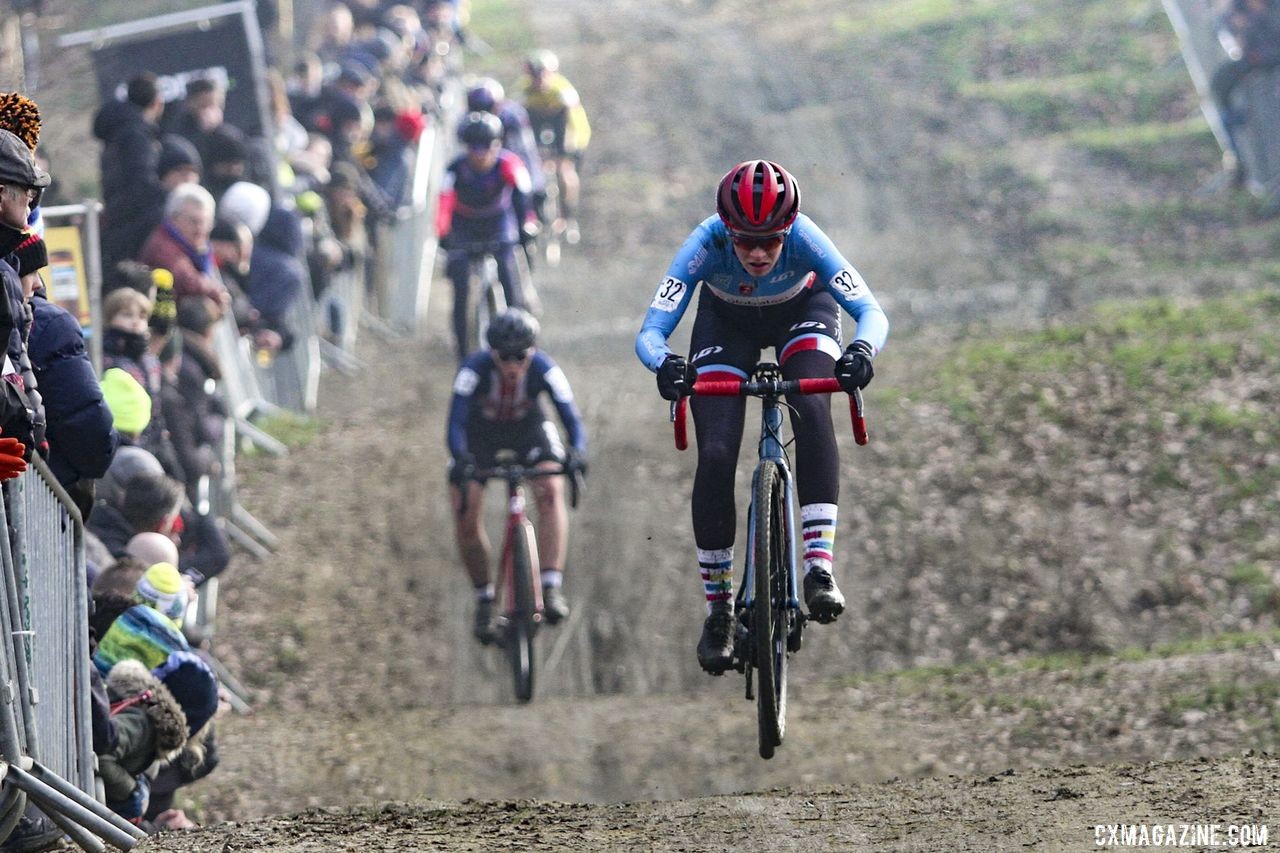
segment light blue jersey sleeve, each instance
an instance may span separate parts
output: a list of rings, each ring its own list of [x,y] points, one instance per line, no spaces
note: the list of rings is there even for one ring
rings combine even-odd
[[[821,229],[802,213],[797,219],[788,241],[788,248],[796,252],[795,259],[788,262],[812,269],[816,273],[818,286],[825,287],[842,307],[856,321],[856,330],[852,340],[863,340],[871,346],[874,354],[882,350],[888,337],[889,324],[885,313],[863,278]]]
[[[709,217],[692,232],[678,251],[663,280],[659,285],[642,324],[635,346],[638,357],[652,371],[656,372],[671,350],[666,342],[681,320],[692,298],[696,285],[703,277],[703,268],[709,261],[711,235],[709,226],[717,217]]]

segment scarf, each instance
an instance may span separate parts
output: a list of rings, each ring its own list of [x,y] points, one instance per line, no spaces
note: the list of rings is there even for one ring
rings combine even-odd
[[[209,248],[202,251],[191,245],[170,223],[166,222],[162,225],[166,233],[174,240],[193,263],[203,274],[211,276],[215,274],[215,269],[212,252]]]

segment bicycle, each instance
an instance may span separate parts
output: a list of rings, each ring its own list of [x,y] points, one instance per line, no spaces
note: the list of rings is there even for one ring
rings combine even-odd
[[[469,339],[474,346],[483,346],[487,329],[492,319],[508,308],[508,300],[498,275],[497,261],[494,256],[502,245],[493,241],[462,244],[459,248],[467,252],[469,268],[468,279],[469,284],[466,295],[468,305],[466,326]],[[532,312],[538,305],[536,293],[531,282],[531,276],[521,251],[515,251],[517,278],[514,286],[519,289],[527,307]],[[471,303],[472,297],[477,297],[473,309]]]
[[[559,199],[560,195],[560,182],[558,158],[554,151],[555,129],[549,126],[542,126],[537,132],[537,151],[540,158],[545,181],[545,195],[540,213],[544,226],[538,240],[542,247],[542,253],[548,266],[555,267],[559,264],[568,224],[561,214]]]
[[[696,381],[691,393],[709,396],[755,396],[762,401],[762,428],[747,520],[749,546],[735,602],[736,632],[732,667],[746,676],[745,698],[757,703],[759,755],[768,760],[782,743],[785,731],[788,656],[800,650],[807,616],[801,611],[798,589],[792,473],[785,452],[788,445],[782,438],[782,397],[788,394],[833,393],[843,391],[835,377],[784,380],[777,364],[760,363],[749,380]],[[687,398],[682,397],[670,405],[677,450],[687,449]],[[856,444],[864,445],[868,442],[861,392],[850,395],[851,417]],[[757,684],[753,684],[753,670],[758,671]]]
[[[569,477],[569,505],[576,509],[581,486],[578,472],[565,464],[544,468],[528,467],[518,462],[516,452],[506,450],[498,452],[493,467],[477,470],[471,477],[483,485],[492,480],[503,480],[507,486],[507,512],[495,593],[501,611],[497,621],[497,641],[505,648],[511,665],[516,698],[524,704],[533,697],[535,678],[534,638],[543,618],[541,572],[534,528],[526,513],[524,486],[529,480],[562,475]],[[463,491],[463,510],[467,499]]]

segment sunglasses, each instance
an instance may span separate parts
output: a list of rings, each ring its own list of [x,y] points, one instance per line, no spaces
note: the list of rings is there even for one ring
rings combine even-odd
[[[786,236],[786,232],[765,236],[752,236],[737,234],[730,235],[734,246],[747,250],[752,250],[758,248],[768,251],[774,250],[781,246]]]
[[[522,361],[526,359],[530,352],[529,348],[524,350],[509,352],[500,352],[496,355],[501,362],[514,363]]]

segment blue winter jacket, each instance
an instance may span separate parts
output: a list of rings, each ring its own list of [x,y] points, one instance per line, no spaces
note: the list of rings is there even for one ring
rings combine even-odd
[[[96,479],[104,476],[119,443],[119,437],[114,429],[112,416],[104,401],[97,377],[87,354],[79,324],[70,313],[47,299],[42,288],[32,297],[33,323],[28,342],[28,352],[43,398],[46,413],[50,468],[64,488],[82,479]]]

